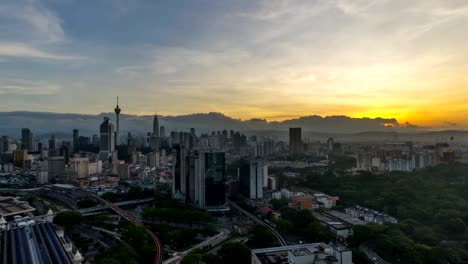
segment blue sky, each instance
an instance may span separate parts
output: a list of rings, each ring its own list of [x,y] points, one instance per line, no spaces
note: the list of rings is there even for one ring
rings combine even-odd
[[[63,112],[98,113],[112,110],[119,94],[124,112],[136,114],[177,114],[216,111],[238,118],[256,117],[274,119],[313,114],[326,115],[343,114],[356,117],[369,116],[395,117],[401,121],[442,126],[447,122],[468,123],[460,113],[468,109],[467,81],[468,33],[468,3],[463,0],[393,0],[234,0],[155,1],[93,0],[6,0],[0,2],[0,111],[21,110]],[[455,107],[441,111],[432,107],[448,104]]]

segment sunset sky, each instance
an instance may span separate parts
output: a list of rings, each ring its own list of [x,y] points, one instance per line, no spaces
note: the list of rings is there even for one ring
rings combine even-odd
[[[235,118],[262,118],[278,120],[307,115],[345,115],[353,117],[395,117],[400,123],[408,122],[422,126],[468,128],[468,1],[464,0],[257,0],[136,1],[116,0],[6,0],[0,2],[0,112],[21,110],[84,113],[94,114],[111,111],[115,104],[115,96],[120,95],[123,113],[172,115],[205,112],[220,112]]]

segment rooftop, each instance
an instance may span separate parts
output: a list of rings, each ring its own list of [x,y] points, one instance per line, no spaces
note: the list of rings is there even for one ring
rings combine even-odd
[[[22,214],[30,212],[37,210],[36,209],[28,205],[28,203],[24,201],[21,201],[13,197],[0,197],[0,216],[3,217],[13,216],[15,215]]]
[[[367,224],[363,221],[357,218],[353,217],[349,215],[338,211],[332,210],[330,211],[324,212],[324,214],[332,216],[349,224],[354,225],[364,225]]]
[[[24,222],[17,228],[8,230],[0,231],[0,244],[5,245],[0,248],[0,263],[58,263],[69,264],[73,263],[73,258],[72,245],[67,243],[63,237],[63,230],[58,229],[53,225],[49,223],[41,224],[35,224],[33,220],[29,223]]]
[[[317,243],[313,244],[308,244],[271,248],[252,250],[252,263],[259,264],[276,264],[299,263],[312,263],[317,264],[334,263],[338,263],[335,254],[341,252],[326,244],[322,243]]]

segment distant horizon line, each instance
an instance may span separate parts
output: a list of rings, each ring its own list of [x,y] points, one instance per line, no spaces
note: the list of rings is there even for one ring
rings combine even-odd
[[[360,117],[353,117],[345,114],[327,115],[313,114],[293,116],[285,116],[263,117],[255,117],[246,119],[238,118],[231,116],[221,112],[210,111],[208,112],[196,112],[181,114],[168,114],[166,115],[155,112],[155,114],[145,114],[125,113],[123,112],[119,114],[122,115],[134,116],[143,117],[150,117],[155,115],[163,117],[176,117],[183,116],[198,115],[219,114],[232,119],[243,121],[260,120],[264,120],[268,122],[283,122],[281,121],[268,121],[268,119],[283,117],[287,118],[282,121],[287,120],[298,119],[304,117],[319,117],[323,118],[332,117],[344,117],[352,119],[374,119],[394,120],[399,123],[397,119],[393,117],[388,118],[386,117],[366,117],[368,116]],[[74,112],[63,112],[43,111],[21,110],[17,110],[15,111],[0,111],[0,114],[9,113],[25,113],[48,114],[52,114],[75,115],[80,115],[97,116],[105,114],[110,114],[115,115],[115,112],[110,111],[108,112],[101,112],[97,114],[82,113]]]

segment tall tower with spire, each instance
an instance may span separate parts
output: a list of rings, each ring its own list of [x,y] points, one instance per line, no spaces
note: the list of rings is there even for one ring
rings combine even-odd
[[[116,124],[115,141],[115,145],[118,146],[119,144],[119,116],[121,112],[121,108],[119,106],[119,98],[117,95],[117,104],[115,109],[114,109],[116,116]]]

